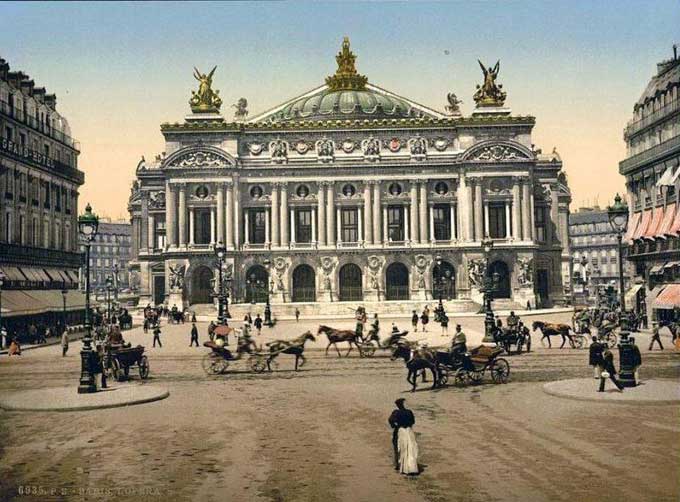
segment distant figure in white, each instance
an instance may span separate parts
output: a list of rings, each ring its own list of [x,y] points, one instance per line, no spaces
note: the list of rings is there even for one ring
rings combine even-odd
[[[393,430],[392,440],[393,446],[395,470],[399,470],[400,473],[408,475],[415,475],[419,474],[418,459],[418,446],[416,441],[415,434],[412,428],[415,423],[415,417],[411,410],[405,408],[404,404],[405,398],[400,398],[395,401],[397,407],[389,417],[388,421]]]

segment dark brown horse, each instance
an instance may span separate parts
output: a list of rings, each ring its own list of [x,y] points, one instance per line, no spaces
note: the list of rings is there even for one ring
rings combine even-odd
[[[429,349],[421,347],[415,347],[408,343],[402,343],[394,346],[392,359],[402,358],[408,370],[407,380],[412,386],[412,392],[416,391],[417,383],[417,377],[420,372],[423,372],[423,378],[426,370],[431,371],[433,379],[432,389],[437,387],[439,380],[439,368],[437,362],[437,357],[435,353]]]
[[[542,321],[534,321],[532,325],[533,332],[540,328],[542,334],[541,343],[543,342],[543,339],[547,339],[549,348],[551,348],[550,336],[562,336],[562,343],[560,348],[563,348],[568,338],[571,347],[574,348],[574,342],[570,332],[571,326],[559,323],[550,323]]]
[[[359,349],[358,343],[363,340],[355,331],[349,330],[342,330],[323,325],[320,325],[317,332],[317,335],[324,334],[328,337],[329,343],[325,351],[325,355],[328,355],[328,351],[331,346],[334,346],[337,352],[339,357],[342,357],[336,343],[348,342],[349,346],[349,349],[345,357],[347,357],[351,351],[354,345]]]
[[[315,341],[316,339],[309,330],[293,340],[276,340],[265,344],[269,347],[270,355],[267,359],[267,366],[269,371],[271,371],[270,363],[281,354],[295,355],[295,371],[298,371],[298,361],[301,359],[302,361],[299,365],[300,368],[305,364],[306,360],[303,354],[306,341]]]

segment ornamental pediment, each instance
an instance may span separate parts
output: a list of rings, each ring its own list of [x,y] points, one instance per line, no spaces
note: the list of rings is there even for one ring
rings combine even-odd
[[[473,145],[463,156],[463,160],[469,161],[492,162],[524,161],[533,159],[533,155],[521,145],[503,142],[504,143],[494,142],[485,142],[481,144]]]
[[[228,154],[216,148],[193,148],[189,150],[179,151],[169,157],[165,163],[165,167],[174,168],[225,168],[234,166],[236,161]]]

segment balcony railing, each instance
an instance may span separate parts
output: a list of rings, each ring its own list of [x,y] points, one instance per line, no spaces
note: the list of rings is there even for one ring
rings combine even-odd
[[[46,168],[56,173],[74,180],[82,184],[84,181],[84,173],[66,164],[47,156],[42,153],[20,145],[19,143],[2,138],[0,141],[0,154],[4,154],[17,160],[23,162],[39,167]]]
[[[0,256],[9,263],[43,264],[46,265],[64,266],[76,268],[82,264],[83,260],[83,255],[78,252],[73,252],[43,248],[24,246],[16,244],[1,243],[0,246]]]
[[[7,116],[27,125],[31,128],[65,145],[78,151],[80,151],[80,143],[73,138],[61,132],[56,130],[37,120],[33,117],[29,115],[26,115],[16,107],[11,107],[7,101],[0,100],[0,114]]]
[[[620,174],[624,174],[632,168],[654,160],[661,156],[669,154],[676,149],[680,152],[680,134],[649,149],[632,156],[620,162],[619,167]]]
[[[680,111],[680,99],[677,99],[669,103],[658,110],[638,120],[629,122],[624,131],[624,136],[627,140],[631,136],[661,120],[666,118],[676,112]]]

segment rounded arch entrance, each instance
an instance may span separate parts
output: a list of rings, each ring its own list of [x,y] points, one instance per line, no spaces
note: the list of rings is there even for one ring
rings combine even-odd
[[[407,267],[403,264],[399,262],[395,262],[387,267],[385,279],[386,283],[386,300],[409,300],[409,272]]]
[[[202,265],[196,268],[192,275],[191,304],[204,304],[212,302],[213,284],[213,272],[209,267]]]
[[[511,298],[511,288],[509,268],[505,262],[498,260],[491,263],[488,269],[488,274],[492,275],[497,272],[499,278],[496,290],[493,295],[494,298]]]
[[[316,301],[315,272],[311,266],[303,264],[295,268],[293,272],[292,283],[292,302],[312,302]]]
[[[245,301],[249,303],[263,303],[267,301],[269,286],[269,276],[267,270],[261,265],[253,265],[247,270],[245,278],[246,292]]]
[[[456,281],[455,268],[450,262],[442,260],[440,264],[435,264],[432,270],[432,286],[433,298],[437,299],[441,298],[447,300],[455,299],[456,295]]]
[[[338,277],[339,281],[339,297],[340,301],[363,301],[362,273],[361,268],[357,265],[353,263],[347,263],[340,268]]]

